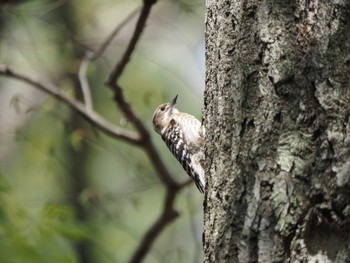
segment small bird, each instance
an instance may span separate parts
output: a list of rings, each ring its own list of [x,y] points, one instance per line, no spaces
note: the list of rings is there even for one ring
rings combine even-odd
[[[205,131],[200,121],[193,116],[187,113],[181,112],[175,107],[178,95],[176,95],[174,99],[170,102],[162,104],[155,110],[152,120],[154,129],[162,138],[172,153],[180,163],[189,176],[192,178],[200,192],[204,194],[205,184],[205,174],[203,166],[205,157],[204,152],[204,143]]]

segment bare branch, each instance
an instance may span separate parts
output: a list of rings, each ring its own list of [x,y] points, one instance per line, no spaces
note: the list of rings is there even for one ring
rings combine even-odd
[[[122,57],[118,62],[105,83],[107,85],[114,91],[114,99],[117,104],[124,114],[135,127],[138,131],[141,137],[142,144],[141,145],[155,168],[158,176],[162,182],[166,187],[166,196],[164,202],[163,211],[146,233],[131,257],[129,262],[134,263],[141,262],[146,256],[155,240],[165,228],[169,224],[178,217],[178,213],[174,210],[174,201],[179,191],[189,184],[189,181],[181,183],[176,182],[170,174],[160,157],[152,141],[148,130],[140,119],[135,113],[130,105],[125,98],[122,87],[118,84],[118,80],[126,66],[145,26],[152,7],[156,2],[156,0],[144,0],[144,4],[139,17],[132,37]]]
[[[179,216],[178,212],[173,209],[174,201],[178,191],[167,191],[166,197],[162,213],[154,223],[148,230],[142,239],[134,253],[128,263],[137,263],[142,262],[145,257],[150,249],[153,243],[158,236],[165,228],[168,225],[173,221]]]
[[[81,63],[78,74],[79,80],[83,95],[85,106],[88,111],[90,111],[93,109],[93,105],[90,88],[87,78],[86,74],[88,66],[90,62],[90,57],[92,53],[88,51],[87,52],[84,58]]]
[[[95,52],[91,51],[88,50],[85,55],[84,58],[81,63],[78,74],[79,80],[81,87],[86,108],[89,110],[93,109],[93,105],[92,100],[89,84],[86,76],[86,72],[89,64],[91,60],[95,60],[100,57],[105,50],[111,42],[113,39],[118,33],[136,14],[139,10],[140,8],[138,7],[132,12],[123,20],[121,24],[119,24],[106,39]]]
[[[150,132],[134,111],[129,102],[125,99],[122,87],[118,84],[118,80],[125,68],[146,24],[148,18],[152,7],[157,1],[155,0],[143,0],[144,4],[141,11],[132,36],[123,55],[113,69],[106,82],[114,93],[114,99],[117,104],[125,116],[135,127],[138,134],[129,132],[114,126],[92,110],[92,103],[89,86],[86,80],[86,70],[89,62],[98,58],[110,44],[112,40],[122,27],[132,19],[138,10],[131,13],[111,34],[101,45],[99,49],[95,52],[86,54],[79,71],[79,77],[84,97],[85,104],[70,98],[60,92],[58,88],[37,82],[21,74],[15,72],[5,66],[0,66],[0,75],[5,75],[20,80],[33,86],[53,96],[69,106],[78,112],[94,125],[106,133],[115,138],[125,140],[133,144],[140,146],[146,153],[156,171],[159,178],[166,188],[166,192],[162,211],[151,227],[148,229],[132,255],[129,262],[134,263],[141,262],[149,252],[155,240],[169,224],[175,220],[179,215],[174,207],[175,199],[181,189],[187,186],[191,181],[190,179],[180,183],[175,180],[171,175],[162,160],[151,139]]]
[[[175,198],[180,190],[188,184],[187,181],[180,184],[173,179],[160,157],[152,141],[148,130],[132,109],[131,105],[125,99],[122,87],[118,83],[118,79],[121,75],[139,39],[144,28],[151,9],[156,0],[144,0],[144,5],[142,9],[132,37],[122,57],[109,76],[108,80],[105,83],[114,91],[114,99],[124,114],[140,133],[142,140],[142,144],[141,145],[151,161],[157,172],[158,177],[166,187],[166,196],[164,202],[163,211],[146,233],[131,257],[129,263],[135,263],[142,262],[149,251],[155,240],[165,228],[168,225],[178,217],[178,213],[174,209],[174,204]]]
[[[19,80],[28,84],[54,97],[70,107],[71,108],[76,111],[82,116],[89,122],[98,128],[105,133],[109,135],[114,138],[121,139],[129,142],[133,144],[140,144],[141,140],[140,136],[131,131],[127,131],[110,123],[97,113],[94,111],[88,111],[84,105],[80,102],[76,100],[72,99],[68,97],[64,94],[60,92],[58,88],[52,85],[46,85],[30,78],[20,73],[16,72],[5,65],[0,65],[0,75],[10,77]]]
[[[155,168],[160,179],[169,189],[179,189],[179,185],[172,177],[165,166],[153,144],[148,130],[143,123],[140,118],[136,115],[131,106],[125,99],[122,87],[116,82],[122,73],[139,39],[144,28],[151,9],[156,0],[145,0],[132,37],[124,54],[110,75],[106,83],[114,92],[114,99],[124,114],[140,133],[142,140],[142,145]]]
[[[125,67],[129,60],[131,55],[134,50],[137,43],[145,26],[152,7],[157,1],[158,0],[144,0],[144,4],[143,6],[139,17],[132,37],[122,57],[118,62],[111,73],[107,81],[106,80],[106,84],[112,87],[111,85],[116,82],[122,73]]]
[[[124,114],[128,119],[132,123],[133,123],[135,127],[138,131],[141,137],[141,145],[144,149],[156,170],[159,178],[168,188],[173,189],[178,189],[179,185],[173,178],[170,174],[160,157],[151,139],[150,133],[140,118],[136,115],[131,106],[126,100],[123,93],[123,89],[117,84],[116,85],[112,84],[114,92],[114,98],[117,103]]]
[[[94,53],[91,57],[91,60],[95,60],[100,57],[105,50],[118,33],[126,24],[130,22],[133,17],[134,19],[134,17],[140,9],[139,7],[138,7],[125,18],[122,23],[118,24],[118,25],[111,33],[106,39]]]
[[[184,188],[192,184],[193,182],[194,181],[190,178],[188,178],[188,179],[180,183],[179,186],[180,189]]]
[[[149,251],[152,245],[155,240],[165,228],[167,226],[176,219],[180,214],[174,209],[174,205],[175,199],[180,190],[185,187],[189,185],[189,183],[194,182],[190,179],[189,179],[181,183],[179,187],[175,189],[167,189],[162,212],[153,224],[148,230],[143,237],[140,242],[138,246],[131,257],[128,263],[137,263],[142,262],[145,257]]]

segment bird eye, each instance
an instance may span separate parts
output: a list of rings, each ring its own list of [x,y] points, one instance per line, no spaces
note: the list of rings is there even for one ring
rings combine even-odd
[[[162,111],[166,110],[165,109],[165,106],[163,106],[159,109]]]

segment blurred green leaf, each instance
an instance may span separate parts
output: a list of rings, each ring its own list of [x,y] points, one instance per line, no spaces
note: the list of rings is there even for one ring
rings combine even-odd
[[[20,114],[21,112],[20,105],[21,95],[17,94],[18,95],[14,95],[11,99],[10,102],[10,106],[15,109],[16,113]]]
[[[75,129],[70,135],[70,142],[74,150],[76,150],[78,153],[81,150],[82,146],[84,131],[81,129]]]

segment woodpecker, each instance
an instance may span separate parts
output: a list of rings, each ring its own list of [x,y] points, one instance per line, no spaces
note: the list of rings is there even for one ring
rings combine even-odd
[[[181,112],[175,107],[178,95],[176,95],[174,99],[170,102],[159,105],[155,111],[152,119],[154,130],[160,135],[167,146],[172,153],[180,163],[189,176],[192,178],[200,192],[204,194],[205,184],[205,178],[203,166],[204,162],[204,143],[205,131],[200,121],[193,116],[187,113]]]

